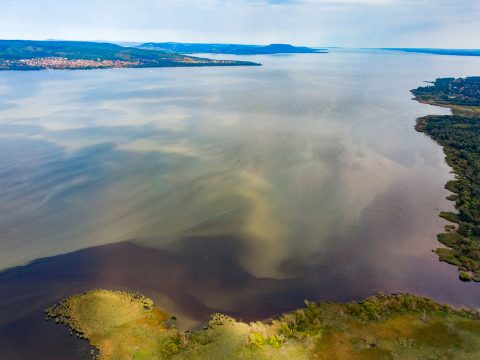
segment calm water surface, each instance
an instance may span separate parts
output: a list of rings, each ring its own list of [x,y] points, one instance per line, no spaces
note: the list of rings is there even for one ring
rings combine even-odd
[[[435,236],[446,223],[436,215],[442,210],[453,209],[443,185],[451,177],[439,146],[413,128],[416,117],[449,112],[412,101],[409,90],[437,77],[474,75],[480,72],[480,59],[390,52],[335,51],[329,54],[247,57],[265,64],[261,67],[132,69],[83,71],[1,72],[0,82],[0,270],[0,349],[12,359],[43,353],[54,359],[87,357],[89,349],[72,339],[64,341],[67,331],[44,321],[40,309],[68,294],[96,287],[139,290],[154,298],[157,304],[183,317],[185,328],[203,322],[213,310],[249,319],[265,317],[300,306],[305,298],[349,301],[381,291],[409,291],[458,305],[480,306],[480,286],[458,282],[456,268],[439,262],[431,250],[438,246]]]

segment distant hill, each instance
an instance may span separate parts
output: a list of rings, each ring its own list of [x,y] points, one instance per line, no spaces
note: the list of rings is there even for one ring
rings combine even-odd
[[[389,50],[406,52],[419,53],[429,54],[442,55],[467,56],[480,56],[480,49],[446,49],[424,48],[384,48],[384,50]]]
[[[184,54],[203,53],[222,54],[245,55],[273,54],[290,53],[324,53],[328,51],[306,47],[298,47],[287,44],[254,45],[230,44],[214,44],[192,43],[179,43],[173,42],[155,43],[151,42],[140,45],[139,48],[145,49],[169,51],[171,52]]]
[[[127,67],[159,67],[182,66],[227,66],[250,65],[260,65],[252,62],[225,60],[215,60],[188,56],[169,51],[149,50],[131,47],[125,47],[108,43],[69,41],[41,41],[19,40],[0,40],[0,70],[36,70],[52,68],[57,69],[81,69]]]

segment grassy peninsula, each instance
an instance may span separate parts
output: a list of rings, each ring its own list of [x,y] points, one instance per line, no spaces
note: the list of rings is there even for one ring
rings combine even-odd
[[[446,162],[452,167],[456,178],[446,184],[446,188],[453,193],[448,199],[455,201],[456,213],[448,212],[443,212],[439,215],[456,225],[447,225],[444,233],[438,235],[438,240],[448,248],[438,248],[436,252],[441,260],[457,266],[460,271],[460,279],[464,281],[480,281],[480,77],[470,77],[457,79],[451,78],[438,79],[429,86],[418,88],[412,91],[416,100],[424,103],[451,108],[453,114],[446,116],[428,116],[418,119],[416,129],[427,134],[441,145],[446,155]]]
[[[107,43],[72,41],[39,41],[17,40],[0,40],[0,70],[31,70],[54,69],[68,69],[72,70],[81,69],[112,68],[172,67],[199,66],[250,66],[259,64],[245,61],[223,60],[216,60],[182,55],[171,51],[151,50],[129,47],[125,47],[113,44]]]
[[[151,300],[137,293],[100,290],[94,290],[83,294],[73,296],[46,310],[47,318],[68,326],[77,336],[87,339],[98,351],[95,357],[102,360],[119,359],[326,359],[474,359],[480,358],[480,313],[466,309],[455,309],[447,305],[440,305],[428,299],[406,294],[383,295],[379,294],[363,301],[346,304],[305,302],[305,307],[269,321],[246,323],[221,314],[214,314],[204,330],[181,332],[175,328],[176,319],[155,307]]]

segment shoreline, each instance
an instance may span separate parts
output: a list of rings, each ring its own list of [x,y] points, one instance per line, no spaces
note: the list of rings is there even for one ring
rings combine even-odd
[[[154,306],[153,301],[139,293],[98,289],[71,296],[45,310],[47,320],[51,320],[70,329],[70,334],[86,340],[98,351],[92,351],[93,359],[110,360],[121,358],[162,359],[210,359],[214,358],[253,359],[265,357],[280,359],[305,359],[322,355],[329,359],[340,351],[352,359],[376,358],[381,354],[383,359],[426,352],[431,355],[446,351],[463,355],[480,353],[480,341],[471,341],[476,332],[480,332],[480,312],[465,308],[455,308],[437,303],[427,298],[397,293],[389,295],[380,293],[358,302],[341,303],[333,302],[305,302],[305,307],[282,314],[274,318],[247,323],[222,314],[212,314],[207,325],[201,330],[181,332],[176,329],[177,318]],[[470,348],[465,351],[463,344],[469,342]]]
[[[424,100],[420,98],[415,97],[412,99],[422,104],[450,109],[453,114],[445,116],[452,116],[456,115],[460,116],[473,117],[480,117],[480,106],[476,107],[471,107],[449,104],[446,102],[432,101]],[[428,115],[420,118],[420,119],[426,117],[434,115]]]
[[[242,67],[246,66],[251,67],[261,66],[263,64],[245,61],[234,61],[230,62],[216,62],[194,63],[179,63],[164,65],[166,64],[150,65],[139,65],[111,66],[100,66],[78,67],[40,67],[30,66],[22,67],[4,68],[0,66],[0,72],[15,71],[25,72],[34,71],[57,71],[66,70],[70,71],[89,70],[98,70],[121,69],[131,69],[164,68],[179,68],[218,67]]]
[[[446,183],[444,187],[452,193],[446,199],[455,203],[455,212],[443,211],[439,213],[440,217],[455,225],[445,225],[445,231],[437,235],[438,241],[447,247],[434,249],[440,260],[458,267],[460,280],[466,282],[472,281],[480,283],[480,246],[478,242],[478,221],[477,216],[480,206],[475,199],[479,197],[477,193],[478,149],[480,142],[478,138],[480,114],[480,101],[475,91],[479,78],[472,77],[463,79],[437,79],[432,85],[411,90],[415,101],[424,104],[451,109],[451,115],[428,115],[417,119],[415,127],[416,131],[424,133],[442,147],[447,165],[451,168],[454,178]]]
[[[190,56],[178,53],[163,51],[142,49],[134,47],[125,47],[108,43],[69,41],[43,41],[21,40],[0,40],[0,71],[19,70],[32,71],[46,69],[73,70],[90,69],[165,67],[187,67],[210,66],[260,66],[261,64],[248,61],[213,59]]]
[[[29,359],[35,356],[55,360],[64,360],[68,351],[75,352],[69,358],[77,360],[85,359],[90,350],[77,350],[81,344],[75,336],[71,337],[66,329],[54,326],[44,320],[43,310],[50,305],[73,294],[82,293],[91,289],[100,288],[123,291],[135,290],[152,299],[169,313],[178,316],[177,329],[198,328],[207,321],[210,314],[220,312],[244,321],[255,321],[259,319],[271,319],[302,306],[304,299],[344,302],[359,301],[383,289],[387,292],[399,291],[432,298],[441,303],[449,303],[457,307],[466,306],[473,308],[479,307],[480,289],[472,283],[468,284],[458,281],[450,266],[440,265],[437,259],[431,256],[431,266],[415,266],[419,261],[412,262],[406,269],[401,268],[403,279],[416,279],[405,287],[400,284],[388,287],[369,281],[356,288],[355,280],[335,279],[341,285],[333,288],[323,279],[334,279],[334,273],[320,274],[313,279],[275,280],[250,277],[239,268],[228,275],[216,271],[218,263],[210,261],[192,265],[181,252],[176,254],[142,247],[132,243],[118,243],[90,248],[38,260],[0,273],[0,319],[4,320],[0,325],[0,347],[4,354],[12,354],[12,358]],[[246,307],[241,301],[226,308],[212,307],[202,294],[214,294],[226,279],[243,279],[236,296],[248,296],[251,300]],[[202,259],[206,255],[200,247],[197,252]],[[315,289],[309,290],[305,287],[315,283]],[[387,277],[386,282],[396,284],[391,278]],[[306,289],[301,294],[297,291],[299,287]],[[26,347],[18,348],[18,343],[24,343]],[[227,297],[232,289],[225,289]],[[449,270],[439,274],[438,269]],[[204,274],[198,279],[194,274]],[[285,299],[285,293],[292,294]],[[263,289],[259,294],[256,289]]]

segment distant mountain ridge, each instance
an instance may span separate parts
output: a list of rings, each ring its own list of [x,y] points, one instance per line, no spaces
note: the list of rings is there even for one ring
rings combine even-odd
[[[137,48],[145,49],[167,51],[184,54],[203,53],[221,54],[242,55],[280,54],[289,53],[326,53],[327,51],[323,49],[318,49],[307,47],[299,47],[288,44],[253,45],[237,44],[195,43],[162,42],[162,43],[149,42],[141,45]]]

